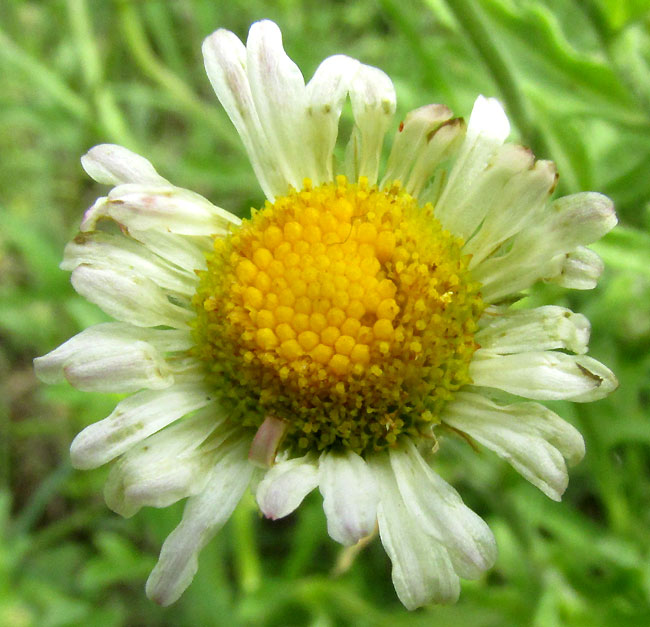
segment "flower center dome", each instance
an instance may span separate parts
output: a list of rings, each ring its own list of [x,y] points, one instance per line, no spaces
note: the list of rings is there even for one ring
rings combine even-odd
[[[314,187],[307,179],[301,192],[293,190],[256,211],[226,238],[216,238],[193,303],[198,315],[194,327],[195,353],[206,364],[208,381],[213,383],[231,420],[256,428],[270,415],[287,423],[283,445],[297,452],[343,446],[361,454],[390,446],[403,431],[415,436],[437,421],[440,409],[459,387],[470,382],[468,366],[476,346],[473,337],[483,307],[478,284],[471,279],[467,266],[469,258],[461,253],[462,241],[441,228],[429,203],[422,207],[397,184],[382,190],[362,179],[352,184],[341,176],[334,182]]]

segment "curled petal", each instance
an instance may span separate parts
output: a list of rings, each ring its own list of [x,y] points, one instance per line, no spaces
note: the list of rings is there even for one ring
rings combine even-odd
[[[381,541],[392,562],[392,579],[398,597],[407,609],[412,610],[429,603],[454,603],[458,598],[460,591],[460,582],[446,549],[441,543],[422,529],[420,520],[413,516],[404,502],[387,456],[377,456],[373,461],[373,471],[377,479],[381,499],[378,508],[378,522]]]
[[[270,468],[274,463],[277,451],[288,428],[289,424],[285,421],[273,416],[267,416],[262,424],[258,429],[254,437],[249,451],[248,458],[252,463],[263,468]]]
[[[484,349],[493,353],[506,354],[555,349],[564,349],[581,354],[586,353],[590,334],[590,323],[584,315],[574,313],[568,309],[556,306],[544,306],[533,309],[511,311],[496,317],[486,316],[488,324],[475,335],[476,342]]]
[[[458,493],[429,467],[411,441],[407,440],[403,449],[390,449],[390,460],[403,500],[411,514],[420,524],[426,533],[432,536],[446,548],[455,570],[462,578],[473,579],[478,578],[484,571],[492,566],[497,556],[495,539],[485,522],[477,515],[464,505]]]
[[[215,462],[217,446],[229,432],[219,429],[225,418],[211,405],[148,437],[121,457],[112,467],[104,489],[105,502],[112,510],[127,518],[133,515],[143,506],[165,507],[181,499],[201,492],[209,476],[209,471]],[[222,432],[215,438],[215,430]]]
[[[366,462],[357,454],[349,450],[341,453],[327,452],[322,455],[319,466],[320,472],[319,486],[324,498],[323,506],[327,519],[329,536],[344,545],[352,545],[373,532],[376,522],[377,503],[379,496],[374,478]]]
[[[613,373],[601,363],[585,355],[569,355],[552,351],[529,352],[510,355],[498,355],[479,348],[470,365],[470,374],[476,386],[494,387],[516,395],[537,400],[570,400],[580,402],[588,402],[604,398],[617,388],[618,382]]]
[[[583,438],[577,430],[546,407],[536,403],[523,403],[501,406],[480,395],[469,392],[460,392],[454,401],[446,405],[442,418],[445,423],[467,434],[475,440],[489,448],[512,465],[515,469],[552,499],[559,501],[568,484],[568,476],[564,458],[572,465],[581,461],[585,450]]]
[[[257,488],[256,496],[259,507],[267,518],[278,519],[291,514],[311,491],[317,487],[319,479],[317,463],[308,456],[284,461],[276,464],[267,472]]]
[[[144,158],[119,145],[107,144],[102,144],[92,148],[81,160],[82,166],[89,176],[100,183],[114,186],[126,183],[136,183],[141,184],[164,185],[169,183],[158,174],[150,162]]]
[[[146,327],[163,325],[186,330],[188,321],[195,317],[194,312],[171,302],[167,294],[151,280],[138,274],[122,273],[110,267],[81,264],[72,272],[71,281],[74,289],[89,301],[97,305],[106,313],[116,319],[138,326]]]
[[[144,439],[192,411],[203,407],[212,402],[209,390],[201,383],[182,383],[163,390],[144,390],[122,400],[108,417],[87,427],[77,435],[71,446],[71,457],[73,465],[78,468],[85,469],[97,467],[119,456]]]
[[[244,438],[223,447],[223,453],[214,465],[201,493],[188,499],[181,522],[168,537],[163,545],[158,562],[148,579],[146,586],[147,596],[161,605],[166,606],[176,601],[190,584],[198,568],[198,554],[205,545],[228,520],[250,482],[253,468],[246,458],[246,450],[249,443]]]
[[[34,360],[35,371],[38,377],[47,383],[59,383],[66,379],[75,387],[91,391],[128,393],[142,388],[161,389],[172,384],[174,379],[163,355],[168,351],[179,351],[188,349],[192,344],[189,331],[144,329],[124,323],[104,323],[86,329],[46,355]]]
[[[381,152],[386,131],[395,111],[396,97],[393,83],[384,72],[371,66],[361,65],[358,70],[350,87],[350,95],[355,123],[353,134],[348,147],[347,166],[349,178],[356,180],[360,177],[367,177],[370,184],[374,184],[377,180]]]
[[[571,289],[587,290],[596,287],[598,281],[604,270],[604,266],[603,262],[598,254],[590,249],[579,245],[579,247],[567,254],[562,264],[560,272],[554,277],[549,280],[563,287]]]

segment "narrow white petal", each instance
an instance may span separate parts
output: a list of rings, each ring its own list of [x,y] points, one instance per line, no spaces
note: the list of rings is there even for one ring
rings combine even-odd
[[[84,213],[80,226],[80,231],[85,232],[94,231],[96,228],[99,221],[110,216],[109,211],[109,204],[108,197],[98,197],[92,205]]]
[[[446,174],[439,167],[442,162],[454,156],[461,145],[466,131],[465,122],[460,118],[454,118],[442,125],[436,130],[428,134],[426,143],[416,157],[410,175],[405,182],[405,190],[419,199],[421,204],[428,202],[436,203],[436,199],[428,196],[427,192],[421,191],[430,183],[434,174],[439,180],[443,180]],[[437,178],[433,182],[434,188]]]
[[[481,573],[492,566],[497,556],[495,539],[486,523],[465,505],[457,492],[430,468],[411,441],[407,440],[405,448],[390,450],[390,461],[403,499],[412,516],[417,520],[426,533],[438,540],[447,550],[456,572],[463,578],[472,579],[478,578]]]
[[[191,191],[171,186],[162,187],[128,184],[123,184],[111,190],[106,201],[95,205],[85,215],[81,227],[82,231],[93,230],[98,220],[103,217],[111,218],[129,229],[138,230],[154,230],[192,236],[210,236],[227,234],[230,226],[240,224],[241,220],[232,214],[214,205],[201,196]]]
[[[565,288],[584,290],[593,289],[596,285],[604,269],[604,265],[599,255],[590,249],[582,246],[580,246],[573,251],[567,254],[563,262],[561,270],[559,274],[550,280]]]
[[[194,272],[184,271],[171,265],[163,259],[152,253],[149,249],[138,242],[121,234],[111,234],[99,231],[88,233],[80,233],[66,245],[63,262],[59,265],[62,269],[72,271],[82,264],[101,267],[109,267],[120,273],[127,273],[148,278],[164,289],[190,296],[195,293],[198,279]]]
[[[325,452],[321,457],[319,464],[319,487],[324,499],[323,506],[327,518],[328,532],[333,539],[345,545],[352,545],[373,532],[376,522],[376,509],[379,496],[374,478],[367,464],[359,455],[348,450],[344,453]]]
[[[165,507],[181,499],[201,492],[216,458],[216,447],[230,431],[219,428],[219,437],[215,443],[215,431],[223,424],[224,416],[213,406],[209,406],[145,439],[122,456],[112,467],[104,489],[106,503],[114,511],[125,517],[133,516],[142,506]]]
[[[361,177],[367,177],[370,184],[376,183],[385,134],[396,108],[396,99],[395,90],[391,80],[383,71],[361,64],[350,87],[350,96],[355,125],[348,152],[348,174],[353,181]]]
[[[258,505],[265,516],[275,520],[291,514],[309,493],[318,486],[319,479],[317,463],[308,456],[295,458],[277,463],[267,472],[257,488],[256,495]]]
[[[286,54],[283,48],[281,31],[276,24],[268,20],[264,20],[251,25],[247,41],[247,73],[252,97],[259,120],[266,134],[276,170],[282,173],[284,179],[296,189],[301,189],[305,177],[316,179],[318,175],[311,146],[306,145],[305,139],[307,130],[307,101],[304,79],[299,68]]]
[[[275,196],[286,194],[288,183],[281,172],[275,168],[274,155],[272,151],[264,128],[261,123],[255,107],[247,74],[247,54],[245,46],[233,33],[220,29],[207,38],[203,44],[204,62],[209,79],[218,98],[239,133],[259,182],[267,198],[273,200]]]
[[[476,333],[475,340],[482,348],[494,353],[504,354],[557,349],[565,349],[580,354],[586,353],[590,332],[590,324],[586,317],[563,307],[553,306],[545,306],[533,309],[509,311],[504,314],[496,316],[489,314],[485,315],[482,320],[487,326]]]
[[[520,396],[537,400],[570,400],[580,402],[588,402],[603,398],[616,389],[618,383],[613,373],[601,363],[585,355],[572,355],[551,351],[532,352],[508,355],[500,355],[479,348],[475,353],[470,365],[469,373],[475,385],[500,389]]]
[[[534,165],[534,156],[529,149],[513,144],[507,144],[496,148],[481,171],[474,174],[474,180],[463,180],[463,191],[456,196],[454,210],[448,210],[448,204],[436,205],[436,214],[450,231],[466,240],[473,236],[477,230],[482,229],[492,213],[502,217],[503,211],[518,213],[510,210],[509,204],[516,203],[518,211],[529,211],[529,206],[521,208],[518,196],[530,190],[516,182],[527,179],[526,175]],[[514,185],[515,189],[514,195],[511,190]]]
[[[81,265],[72,272],[71,281],[74,289],[92,303],[96,304],[105,312],[116,319],[138,326],[153,326],[164,325],[176,328],[187,328],[187,322],[196,316],[194,312],[173,304],[163,290],[149,279],[141,276],[121,273],[111,268]]]
[[[387,170],[380,186],[383,187],[393,181],[398,180],[403,183],[407,181],[414,163],[438,129],[450,121],[453,115],[452,111],[444,105],[438,104],[431,104],[419,108],[408,113],[395,136],[387,164]]]
[[[157,173],[155,169],[148,160],[119,145],[103,144],[94,147],[81,158],[82,166],[91,178],[100,183],[114,186],[126,183],[134,183],[154,185],[167,185],[167,181]]]
[[[539,161],[532,163],[533,157],[529,150],[516,146],[507,145],[503,147],[529,152],[531,166],[514,173],[490,200],[485,207],[484,218],[477,231],[464,248],[464,252],[473,256],[469,268],[474,267],[491,254],[506,240],[526,228],[534,227],[544,211],[548,211],[547,203],[556,186],[558,178],[557,168],[552,161]],[[482,197],[477,195],[475,201]]]
[[[316,184],[334,180],[333,155],[338,133],[340,115],[351,83],[360,65],[358,61],[343,55],[335,55],[324,60],[320,65],[306,87],[308,128],[310,129],[314,163],[317,170],[317,175],[313,182]]]
[[[430,603],[454,603],[458,598],[460,591],[459,577],[455,572],[447,551],[438,541],[424,532],[420,525],[420,521],[414,518],[406,506],[399,490],[387,454],[373,458],[372,469],[378,483],[380,498],[377,512],[380,537],[383,545],[392,563],[392,580],[397,594],[400,600],[409,611]]]
[[[118,392],[135,391],[128,389],[130,380],[150,383],[139,387],[163,388],[171,382],[169,369],[164,362],[164,353],[174,351],[185,351],[193,345],[189,330],[168,330],[146,329],[123,323],[103,323],[89,328],[74,336],[63,344],[46,355],[35,359],[34,364],[37,376],[43,381],[50,384],[62,382],[66,377],[64,369],[74,363],[79,368],[83,368],[84,360],[93,363],[97,377],[92,377],[89,373],[85,373],[86,383],[92,380],[93,391]],[[138,361],[137,355],[133,355],[137,363],[132,364],[120,359],[121,354],[135,344],[146,344],[147,348],[140,346],[139,351],[143,361]],[[102,371],[110,378],[105,387],[101,387]],[[109,368],[102,364],[102,359],[113,366]],[[120,389],[112,385],[120,380]]]
[[[487,303],[497,302],[509,295],[518,293],[540,279],[552,279],[561,274],[567,254],[600,238],[615,226],[617,220],[611,200],[603,195],[589,192],[558,199],[541,216],[537,224],[523,230],[513,238],[510,250],[506,254],[493,256],[483,261],[473,269],[473,276],[482,283],[482,296]]]
[[[553,202],[549,220],[546,226],[549,235],[559,240],[558,247],[561,251],[572,250],[579,245],[591,244],[601,238],[617,225],[617,219],[612,200],[601,194],[594,192],[583,192],[560,198]]]
[[[583,438],[575,428],[546,407],[536,403],[522,403],[505,406],[498,405],[481,395],[468,392],[459,392],[453,402],[446,404],[442,418],[443,422],[465,433],[509,462],[515,469],[552,499],[559,501],[567,486],[568,477],[564,457],[572,466],[583,458],[585,449]]]
[[[122,345],[122,351],[115,352],[116,346],[95,346],[68,360],[63,368],[65,377],[72,386],[84,391],[130,393],[143,388],[154,389],[164,389],[173,384],[174,378],[164,359],[146,342],[138,341]]]
[[[168,537],[163,545],[158,562],[147,581],[146,590],[147,596],[161,605],[166,606],[176,601],[190,584],[198,568],[198,553],[227,521],[249,484],[254,466],[247,461],[246,454],[250,441],[243,440],[238,442],[223,444],[223,454],[214,466],[202,492],[188,499],[181,522]]]
[[[208,404],[212,401],[209,390],[205,385],[184,383],[175,385],[164,390],[144,390],[122,400],[108,417],[87,427],[77,435],[71,446],[71,457],[73,465],[78,468],[84,469],[97,467],[124,453],[137,443],[187,414]]]
[[[507,138],[510,133],[510,125],[502,106],[496,98],[489,98],[479,95],[474,104],[470,117],[468,129],[468,136],[480,136],[485,140],[491,139],[499,144],[503,142]]]
[[[212,252],[214,241],[211,237],[203,236],[188,236],[152,230],[145,230],[129,229],[129,236],[142,243],[152,252],[178,267],[193,273],[197,270],[206,270],[206,253]]]
[[[510,129],[508,121],[500,104],[495,99],[479,96],[475,102],[469,122],[465,139],[450,173],[448,181],[436,206],[436,216],[446,228],[465,239],[471,235],[478,224],[475,219],[467,221],[465,213],[457,210],[461,206],[496,152],[508,136]]]

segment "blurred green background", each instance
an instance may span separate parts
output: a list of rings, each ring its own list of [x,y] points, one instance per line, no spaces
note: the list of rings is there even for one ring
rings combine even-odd
[[[517,0],[205,1],[2,0],[0,10],[0,625],[8,627],[82,625],[343,625],[578,626],[650,624],[650,420],[650,232],[650,6],[647,0]],[[286,49],[309,78],[323,57],[342,52],[382,68],[394,79],[398,95],[398,120],[410,109],[431,102],[444,102],[466,117],[477,93],[500,97],[513,123],[513,137],[560,166],[560,194],[596,189],[614,198],[622,225],[594,247],[608,264],[599,289],[581,294],[541,285],[528,299],[531,304],[554,302],[585,313],[593,324],[592,354],[616,370],[622,387],[609,399],[584,406],[557,403],[554,408],[581,429],[587,444],[587,458],[574,470],[563,503],[551,502],[495,456],[475,453],[454,440],[444,440],[437,466],[496,533],[501,555],[494,569],[478,582],[465,582],[458,605],[406,613],[392,591],[389,562],[377,540],[364,549],[351,564],[342,564],[338,546],[327,537],[320,496],[312,495],[296,515],[275,523],[261,519],[248,500],[201,556],[199,574],[180,602],[165,611],[145,599],[143,586],[165,536],[180,518],[181,506],[143,512],[125,521],[104,507],[101,488],[107,471],[73,472],[68,461],[68,445],[80,428],[110,413],[117,397],[83,394],[66,385],[46,387],[35,380],[30,362],[88,325],[104,320],[103,314],[72,292],[68,274],[58,269],[65,242],[74,235],[82,213],[103,190],[84,175],[78,159],[92,144],[118,142],[146,155],[166,178],[242,215],[264,200],[234,130],[210,90],[199,53],[203,37],[222,26],[244,38],[250,23],[267,16],[283,29]]]

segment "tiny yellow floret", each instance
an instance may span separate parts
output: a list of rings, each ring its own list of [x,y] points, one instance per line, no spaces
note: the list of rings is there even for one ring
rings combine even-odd
[[[376,338],[380,340],[388,340],[392,338],[394,331],[393,326],[390,320],[383,318],[376,321],[373,327],[373,331]]]
[[[260,328],[256,333],[256,340],[259,347],[265,350],[269,350],[276,347],[278,344],[278,339],[272,329],[266,328]]]
[[[352,351],[355,344],[354,338],[350,336],[346,335],[341,335],[336,341],[334,346],[337,353],[343,355],[349,355]]]
[[[330,369],[337,375],[343,375],[347,373],[349,367],[350,361],[348,357],[337,353],[333,355],[329,363]]]
[[[305,351],[309,351],[314,348],[319,344],[319,336],[315,332],[311,331],[304,331],[299,334],[298,339],[299,344]]]
[[[269,250],[265,248],[259,248],[254,252],[253,257],[253,261],[258,268],[262,270],[268,267],[273,260],[273,256]]]

